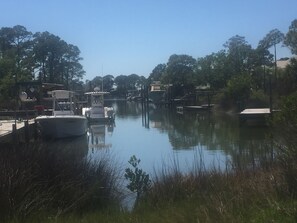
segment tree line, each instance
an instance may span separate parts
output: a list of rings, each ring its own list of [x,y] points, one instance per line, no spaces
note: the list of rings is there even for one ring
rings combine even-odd
[[[77,46],[67,43],[59,37],[48,32],[40,32],[32,33],[22,26],[17,25],[13,27],[4,27],[0,29],[0,88],[1,90],[0,99],[2,103],[8,103],[15,98],[16,87],[16,83],[35,80],[41,82],[58,83],[62,84],[69,89],[73,89],[78,86],[82,86],[81,80],[85,74],[83,67],[80,63],[82,59],[80,56],[80,51]]]
[[[288,47],[293,55],[297,55],[297,19],[292,21],[286,34],[281,33],[278,29],[273,29],[259,41],[258,46],[254,48],[246,41],[245,37],[238,35],[231,37],[223,46],[224,48],[218,52],[202,57],[196,59],[188,55],[171,55],[166,64],[160,64],[155,67],[148,78],[148,82],[159,80],[165,85],[171,85],[174,97],[178,97],[195,92],[196,86],[209,86],[210,90],[222,92],[223,101],[227,101],[234,104],[240,101],[243,103],[253,96],[258,97],[264,97],[271,93],[278,96],[287,95],[297,90],[297,63],[296,58],[292,58],[288,66],[284,69],[277,69],[276,59],[277,55],[277,50],[276,46],[279,44]],[[282,58],[282,60],[286,60],[290,58]],[[272,92],[269,92],[271,88]]]
[[[290,49],[293,55],[297,55],[297,18],[291,22],[287,33],[283,34],[277,29],[272,30],[260,40],[257,47],[253,49],[243,36],[236,35],[227,40],[220,51],[196,59],[189,55],[180,55],[174,54],[170,56],[167,63],[158,65],[153,69],[148,78],[135,74],[114,76],[110,74],[103,76],[97,76],[93,79],[82,82],[85,72],[81,64],[80,51],[78,47],[67,43],[59,37],[48,32],[38,32],[33,34],[24,27],[19,25],[12,27],[4,27],[0,29],[0,100],[2,104],[8,104],[15,96],[15,82],[37,80],[41,82],[57,83],[62,84],[69,90],[91,91],[98,86],[107,91],[112,91],[115,96],[125,96],[130,91],[134,91],[144,86],[148,86],[154,81],[159,81],[165,86],[171,86],[171,95],[175,98],[194,93],[198,86],[209,86],[210,90],[222,92],[222,101],[233,103],[243,102],[252,97],[265,98],[273,88],[272,94],[287,95],[297,90],[297,65],[296,58],[291,59],[290,64],[284,69],[277,69],[276,62],[277,53],[276,46],[282,44]]]
[[[96,77],[92,80],[88,82],[90,86],[102,83],[103,79],[104,89],[111,90],[113,85],[117,86],[115,91],[120,95],[124,95],[130,90],[135,90],[144,85],[148,86],[154,81],[160,81],[165,88],[171,86],[171,97],[178,98],[188,94],[194,94],[198,86],[208,86],[211,91],[221,92],[221,96],[220,101],[229,105],[233,105],[239,103],[245,104],[251,98],[259,101],[268,103],[270,93],[278,97],[289,94],[297,90],[297,65],[296,58],[292,58],[288,66],[284,69],[277,69],[276,59],[277,57],[277,45],[288,47],[293,55],[297,55],[297,19],[292,21],[287,33],[284,34],[277,29],[273,29],[263,37],[254,49],[243,36],[236,35],[227,40],[220,51],[196,59],[189,55],[180,55],[174,54],[170,56],[167,63],[159,64],[153,69],[148,78],[134,74],[126,76],[122,75],[115,77],[109,75],[102,77]],[[283,58],[280,60],[286,60],[290,58]]]

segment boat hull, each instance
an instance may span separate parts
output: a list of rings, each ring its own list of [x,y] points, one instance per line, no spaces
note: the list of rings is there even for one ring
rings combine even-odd
[[[40,130],[40,132],[43,137],[50,138],[63,138],[79,136],[84,135],[87,131],[88,125],[86,117],[82,116],[75,116],[68,115],[70,116],[40,116],[36,117],[36,121]]]
[[[113,108],[109,107],[100,108],[94,107],[90,108],[83,108],[83,110],[82,114],[87,118],[90,123],[103,122],[105,122],[114,121],[115,117],[114,111]]]

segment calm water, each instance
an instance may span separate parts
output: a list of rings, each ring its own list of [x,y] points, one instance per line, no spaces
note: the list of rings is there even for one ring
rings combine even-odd
[[[195,167],[208,169],[213,167],[225,169],[227,164],[232,164],[233,166],[250,167],[254,166],[262,160],[267,160],[273,158],[271,137],[266,137],[271,134],[270,129],[265,127],[239,127],[237,117],[214,113],[205,112],[201,112],[178,114],[176,111],[167,109],[160,109],[150,106],[146,113],[140,103],[130,102],[113,102],[111,105],[116,109],[116,119],[114,124],[110,125],[91,125],[87,136],[82,138],[83,142],[74,144],[87,147],[86,152],[86,156],[91,159],[96,159],[104,153],[108,153],[127,165],[132,154],[141,160],[140,166],[147,172],[152,173],[165,167],[178,166],[182,171],[186,171]]]

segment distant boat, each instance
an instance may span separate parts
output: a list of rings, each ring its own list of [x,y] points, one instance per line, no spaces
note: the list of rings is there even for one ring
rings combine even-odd
[[[113,107],[104,107],[104,95],[107,94],[108,94],[108,92],[98,91],[97,92],[95,87],[95,90],[96,91],[84,93],[87,95],[91,97],[91,105],[90,107],[86,107],[82,109],[82,114],[91,122],[114,121],[115,115]]]
[[[70,91],[62,90],[56,90],[49,92],[52,96],[53,102],[53,108],[52,115],[44,115],[36,117],[36,121],[40,130],[42,136],[48,138],[62,138],[78,136],[84,135],[87,131],[88,126],[86,117],[81,115],[75,115],[73,97],[74,99],[74,92]]]

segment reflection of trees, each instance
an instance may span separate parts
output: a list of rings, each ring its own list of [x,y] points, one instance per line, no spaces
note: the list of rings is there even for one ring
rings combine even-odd
[[[161,122],[157,127],[168,134],[169,140],[174,150],[194,148],[193,147],[202,147],[208,150],[217,151],[219,150],[230,156],[234,164],[242,166],[255,165],[264,160],[268,160],[272,158],[271,141],[266,136],[270,132],[268,128],[239,128],[238,122],[236,117],[205,112],[193,113],[188,112],[181,115],[177,114],[175,111],[161,110],[155,110],[150,116],[151,122]]]
[[[153,109],[149,109],[149,114],[150,128],[156,128],[162,133],[167,133],[170,142],[174,150],[182,150],[194,148],[203,148],[214,152],[221,151],[231,158],[233,165],[246,166],[255,165],[264,160],[271,160],[272,154],[271,148],[272,148],[270,139],[266,137],[271,131],[267,128],[245,127],[247,128],[239,127],[237,117],[213,112],[186,112],[182,115],[178,114],[175,110],[157,108]],[[117,117],[139,118],[142,113],[142,108],[141,103],[129,102],[119,102],[115,104]]]
[[[212,135],[212,130],[214,126],[212,118],[208,113],[194,114],[196,113],[188,113],[185,115],[180,115],[173,111],[165,110],[156,110],[154,113],[150,114],[150,118],[151,122],[157,122],[157,121],[162,123],[159,128],[163,130],[168,132],[169,141],[172,145],[174,149],[184,149],[196,146],[200,144],[203,145],[207,145],[210,143],[210,139],[209,135]]]
[[[229,152],[232,157],[233,164],[239,167],[254,167],[260,164],[264,164],[268,163],[273,160],[274,156],[272,138],[270,137],[272,133],[271,129],[267,128],[262,128],[249,127],[245,128],[240,128],[239,135],[239,143],[237,148]]]
[[[115,107],[116,117],[123,118],[123,117],[128,118],[126,117],[133,118],[138,118],[142,113],[142,107],[141,103],[134,102],[118,101],[117,103],[113,105],[114,109]]]
[[[200,131],[199,128],[205,128],[199,125],[202,123],[206,123],[198,121],[203,117],[189,115],[191,116],[186,116],[172,119],[172,124],[173,126],[168,133],[169,140],[171,143],[174,149],[182,149],[186,148],[193,147],[206,140],[204,136],[202,136],[206,133],[204,131]]]
[[[87,139],[86,135],[85,135],[78,137],[74,137],[56,140],[48,141],[46,141],[46,143],[41,144],[41,148],[46,151],[51,151],[49,152],[56,155],[62,159],[74,161],[78,161],[82,160],[86,156],[88,152],[88,148]]]

